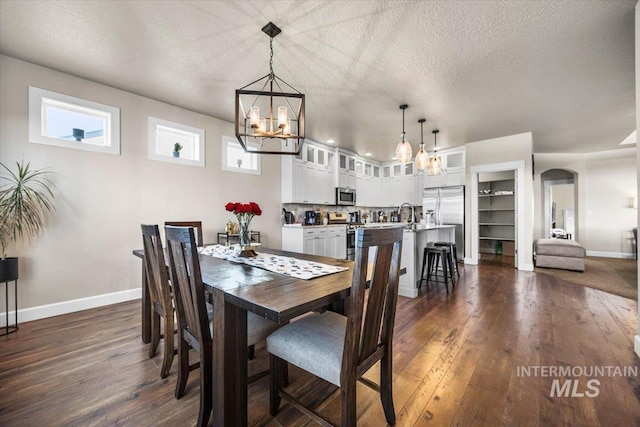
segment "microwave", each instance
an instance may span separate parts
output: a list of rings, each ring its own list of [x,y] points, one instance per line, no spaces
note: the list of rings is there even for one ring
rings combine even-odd
[[[340,187],[336,188],[336,205],[343,206],[356,206],[356,193],[355,189]]]

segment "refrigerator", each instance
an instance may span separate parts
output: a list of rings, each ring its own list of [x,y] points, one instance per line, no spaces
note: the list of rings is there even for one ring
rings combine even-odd
[[[464,230],[465,224],[464,220],[465,200],[465,186],[451,186],[453,187],[425,188],[423,191],[423,215],[426,217],[428,211],[433,211],[436,225],[455,225],[455,241],[458,260],[462,262],[464,258],[465,243],[464,240]]]

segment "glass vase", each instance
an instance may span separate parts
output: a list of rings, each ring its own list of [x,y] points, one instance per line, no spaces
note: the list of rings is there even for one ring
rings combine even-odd
[[[242,247],[249,246],[251,245],[251,239],[250,220],[242,219],[239,222],[239,242]]]

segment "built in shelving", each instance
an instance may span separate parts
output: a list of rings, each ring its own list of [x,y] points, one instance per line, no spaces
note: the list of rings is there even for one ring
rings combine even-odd
[[[479,248],[481,253],[495,254],[500,252],[504,255],[514,256],[515,238],[515,179],[489,179],[479,182],[478,206],[479,216]]]

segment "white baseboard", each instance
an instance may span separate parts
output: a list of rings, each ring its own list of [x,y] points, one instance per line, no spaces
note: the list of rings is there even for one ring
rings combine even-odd
[[[401,283],[398,288],[398,294],[405,297],[412,298],[416,298],[418,294],[418,291],[415,286],[406,285]]]
[[[35,307],[32,307],[18,310],[18,323],[26,322],[89,309],[118,303],[142,298],[141,297],[141,288],[137,288],[128,290],[67,301]],[[7,321],[4,311],[0,315],[0,326],[5,326]],[[14,311],[9,311],[9,321],[11,325],[15,317]]]
[[[634,350],[636,354],[640,357],[640,335],[635,335],[634,340]]]
[[[534,271],[534,265],[531,263],[521,263],[519,267],[517,268],[521,271],[527,271],[531,272]]]
[[[473,265],[478,265],[478,261],[477,259],[469,258],[464,258],[464,264]]]
[[[600,257],[608,258],[631,259],[635,259],[635,254],[631,253],[610,252],[602,251],[593,251],[587,250],[586,253],[587,256]]]

